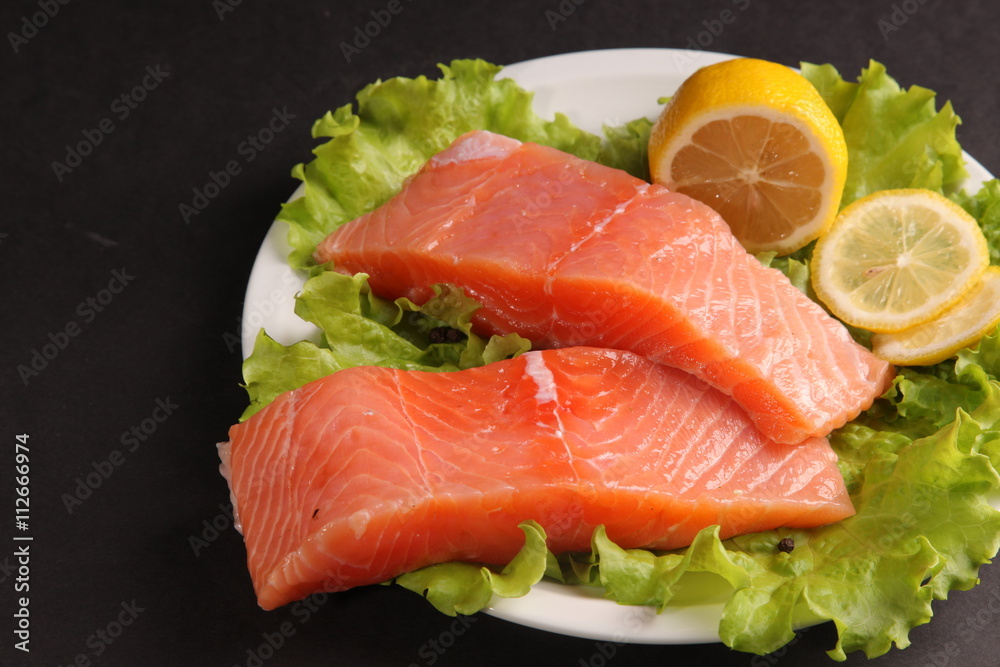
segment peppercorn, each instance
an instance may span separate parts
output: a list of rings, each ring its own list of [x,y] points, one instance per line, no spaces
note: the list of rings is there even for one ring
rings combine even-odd
[[[432,328],[428,333],[429,340],[431,344],[445,343],[457,343],[466,339],[466,335],[459,330],[452,328],[443,326]]]

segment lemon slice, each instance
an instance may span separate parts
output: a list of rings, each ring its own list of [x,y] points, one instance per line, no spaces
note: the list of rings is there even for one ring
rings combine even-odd
[[[955,304],[976,285],[989,263],[987,242],[976,220],[959,206],[942,195],[922,188],[879,191],[856,201],[844,209],[827,232],[815,245],[811,265],[812,283],[819,299],[842,321],[874,332],[895,333],[929,321]]]
[[[995,329],[1000,322],[1000,267],[991,266],[972,290],[956,305],[931,321],[894,334],[875,334],[872,338],[873,352],[877,356],[895,365],[932,365],[945,360],[960,350],[970,346]]]
[[[652,180],[708,204],[724,218],[739,241],[750,252],[774,251],[780,255],[795,251],[819,236],[835,217],[846,179],[848,156],[842,128],[816,89],[799,73],[784,65],[756,59],[735,59],[701,68],[684,81],[651,129],[648,153]]]

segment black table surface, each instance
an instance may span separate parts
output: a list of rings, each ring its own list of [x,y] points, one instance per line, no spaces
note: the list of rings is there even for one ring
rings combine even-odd
[[[14,517],[4,520],[0,562],[0,663],[22,665],[538,665],[825,664],[836,635],[831,623],[813,628],[777,654],[759,658],[715,644],[603,646],[594,640],[552,634],[478,614],[460,629],[417,595],[396,587],[370,587],[333,595],[307,613],[257,608],[246,569],[244,546],[226,514],[227,487],[218,473],[216,446],[246,404],[240,374],[239,322],[250,267],[281,202],[293,192],[292,165],[311,159],[310,125],[328,110],[350,102],[365,83],[398,75],[437,75],[436,63],[469,56],[506,64],[558,53],[628,47],[704,48],[793,64],[831,62],[850,79],[875,58],[903,85],[925,85],[953,104],[963,121],[957,132],[964,148],[992,172],[1000,170],[998,6],[986,0],[950,3],[931,0],[882,0],[871,3],[734,0],[618,3],[592,0],[443,3],[400,0],[390,21],[348,61],[341,45],[392,3],[376,0],[349,3],[198,0],[152,3],[13,0],[0,7],[3,159],[0,279],[4,331],[0,351],[1,472],[2,501],[13,515],[15,437],[27,433],[30,452],[30,529],[31,542],[14,542]],[[980,586],[934,604],[934,619],[910,632],[912,646],[877,659],[876,665],[1000,665],[1000,570],[986,565]],[[199,214],[185,217],[178,207],[234,158],[242,167]],[[287,124],[251,159],[237,148],[279,111]],[[15,649],[17,597],[30,596],[30,653]],[[17,549],[30,543],[29,592],[18,592]],[[868,661],[856,652],[847,664]]]

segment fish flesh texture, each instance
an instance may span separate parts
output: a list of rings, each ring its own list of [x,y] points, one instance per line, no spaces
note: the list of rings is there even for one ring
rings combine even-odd
[[[737,400],[766,435],[782,443],[798,443],[812,436],[823,436],[857,416],[890,386],[895,370],[854,341],[844,327],[798,289],[779,271],[765,267],[743,249],[721,217],[705,204],[617,170],[546,147],[478,130],[462,136],[410,178],[399,193],[377,209],[336,229],[317,247],[313,259],[345,273],[367,273],[374,293],[389,298],[407,297],[419,304],[431,296],[433,283],[454,283],[482,304],[472,320],[479,332],[490,334],[518,333],[542,348],[590,346],[630,350],[663,364],[686,370]]]
[[[546,530],[548,548],[555,553],[590,550],[593,531],[600,524],[621,547],[672,549],[688,545],[700,529],[719,524],[721,538],[780,527],[808,528],[838,521],[854,513],[835,455],[826,438],[809,438],[797,448],[779,444],[763,436],[733,399],[683,371],[655,363],[633,353],[604,348],[579,347],[534,351],[476,368],[452,372],[409,371],[371,366],[348,368],[281,395],[251,418],[230,428],[228,441],[219,445],[222,472],[228,481],[238,526],[245,539],[249,569],[260,606],[269,610],[319,591],[336,591],[379,582],[434,563],[458,561],[505,565],[525,543],[519,524],[534,519]]]

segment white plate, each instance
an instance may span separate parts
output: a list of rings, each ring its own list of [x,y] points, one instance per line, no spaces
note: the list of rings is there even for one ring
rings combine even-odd
[[[537,59],[506,67],[498,77],[515,79],[522,87],[535,93],[535,111],[545,119],[561,111],[582,129],[600,134],[603,125],[619,125],[643,115],[654,119],[660,111],[659,98],[671,95],[684,79],[700,67],[735,57],[727,54],[669,49],[626,49],[573,53]],[[612,642],[689,644],[719,642],[717,629],[725,596],[667,609],[659,615],[647,608],[621,606],[602,598],[600,590],[541,582],[524,598],[493,600],[486,613],[527,626],[557,633]],[[243,314],[242,337],[244,358],[250,354],[258,330],[263,326],[274,339],[286,345],[316,336],[316,328],[293,315],[294,294],[302,287],[304,276],[290,269],[285,261],[290,250],[286,240],[286,225],[277,221],[271,228],[260,249],[249,280]],[[969,190],[992,177],[980,164],[966,154]],[[290,199],[302,195],[300,187]]]

